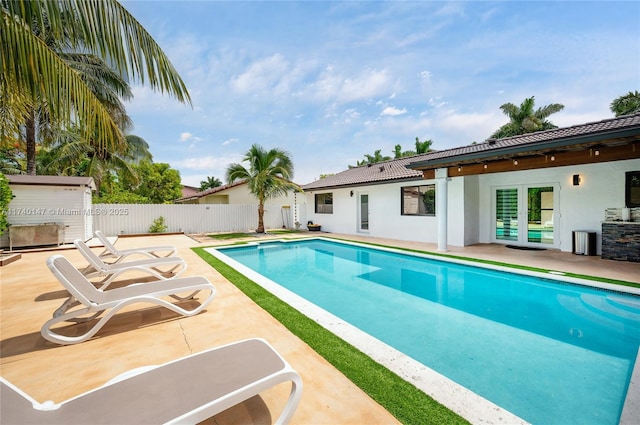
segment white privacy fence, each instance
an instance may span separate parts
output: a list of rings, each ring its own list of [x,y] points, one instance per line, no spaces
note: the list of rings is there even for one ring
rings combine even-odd
[[[257,205],[209,204],[93,204],[92,209],[94,230],[101,230],[105,235],[110,236],[122,234],[134,234],[147,233],[154,220],[163,217],[167,232],[200,233],[229,232],[254,232],[258,225]],[[295,228],[296,215],[300,223],[307,223],[303,205],[293,205],[288,208],[284,208],[280,205],[270,205],[265,205],[264,224],[266,229]],[[301,213],[305,216],[300,218]]]

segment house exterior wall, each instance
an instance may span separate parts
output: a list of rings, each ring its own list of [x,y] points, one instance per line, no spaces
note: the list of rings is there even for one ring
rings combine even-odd
[[[322,230],[334,233],[357,234],[385,238],[433,243],[437,243],[437,216],[414,216],[401,214],[401,187],[408,186],[435,184],[435,180],[415,180],[402,182],[327,190],[319,190],[305,193],[308,219],[322,226]],[[448,205],[450,221],[448,225],[449,243],[459,245],[464,243],[464,222],[466,213],[461,206],[464,205],[462,193],[464,186],[462,179],[452,179],[449,183],[449,192]],[[333,193],[333,214],[315,213],[315,194],[326,193]],[[368,194],[369,210],[369,227],[368,231],[359,230],[359,201],[362,194]],[[353,196],[349,195],[353,191]]]
[[[451,178],[448,182],[448,227],[448,246],[465,246],[480,243],[504,243],[493,239],[493,189],[499,187],[533,185],[542,186],[555,184],[559,189],[554,219],[558,250],[572,252],[572,231],[579,230],[593,231],[597,233],[597,253],[601,253],[601,225],[607,208],[619,208],[624,206],[625,192],[625,172],[640,170],[640,159],[521,171],[459,177]],[[437,218],[433,216],[401,216],[401,187],[414,185],[433,184],[436,180],[417,180],[415,181],[323,190],[305,192],[307,219],[322,225],[322,230],[334,233],[359,234],[375,237],[433,243],[437,243]],[[369,231],[359,231],[358,212],[358,202],[362,193],[369,194]],[[333,214],[319,214],[315,212],[315,194],[333,192]],[[575,187],[571,181],[574,174],[581,175],[581,184]]]
[[[640,170],[640,159],[630,160],[591,164],[492,174],[480,176],[478,213],[480,227],[479,242],[484,243],[496,242],[492,239],[492,188],[515,185],[546,184],[558,183],[559,187],[559,205],[555,207],[560,214],[555,216],[554,227],[558,228],[559,250],[572,252],[572,231],[579,230],[593,231],[597,233],[597,253],[601,254],[601,223],[604,219],[606,208],[623,208],[625,200],[625,171]],[[580,186],[574,186],[571,179],[574,174],[582,176]]]
[[[241,184],[211,194],[203,196],[197,199],[182,202],[180,203],[213,204],[235,204],[240,205],[257,204],[257,198],[251,193],[249,191],[246,184]],[[292,192],[290,192],[285,195],[270,199],[266,202],[267,204],[284,205],[293,205],[294,201],[294,197]]]
[[[8,222],[13,225],[56,223],[64,224],[65,228],[64,243],[71,243],[76,239],[88,240],[93,234],[93,214],[90,189],[83,186],[46,186],[10,184],[14,197],[8,207]],[[8,236],[3,235],[0,244],[4,246],[9,246]]]
[[[198,198],[194,203],[203,204],[230,204],[229,199],[229,195],[223,194],[213,194]]]

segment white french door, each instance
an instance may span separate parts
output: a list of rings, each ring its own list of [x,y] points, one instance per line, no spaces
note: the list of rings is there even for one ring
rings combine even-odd
[[[492,188],[493,202],[492,241],[500,243],[539,247],[555,248],[559,247],[557,219],[559,215],[558,210],[559,186],[556,182],[551,184],[519,185]]]

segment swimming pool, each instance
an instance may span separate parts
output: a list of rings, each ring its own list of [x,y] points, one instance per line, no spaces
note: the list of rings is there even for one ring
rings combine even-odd
[[[243,265],[290,290],[423,364],[526,420],[535,423],[617,424],[640,344],[640,297],[503,272],[318,239],[296,242],[276,242],[217,250],[234,266]]]

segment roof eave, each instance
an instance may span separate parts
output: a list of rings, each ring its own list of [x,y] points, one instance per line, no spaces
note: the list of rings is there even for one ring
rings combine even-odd
[[[498,156],[513,155],[535,151],[544,151],[556,149],[578,144],[584,144],[602,142],[608,139],[639,136],[640,129],[637,127],[614,130],[598,133],[573,136],[560,139],[551,140],[544,142],[535,142],[514,146],[509,146],[492,148],[478,152],[410,163],[406,165],[407,168],[415,170],[436,168],[440,165],[450,164],[454,162],[471,161],[479,161]]]

